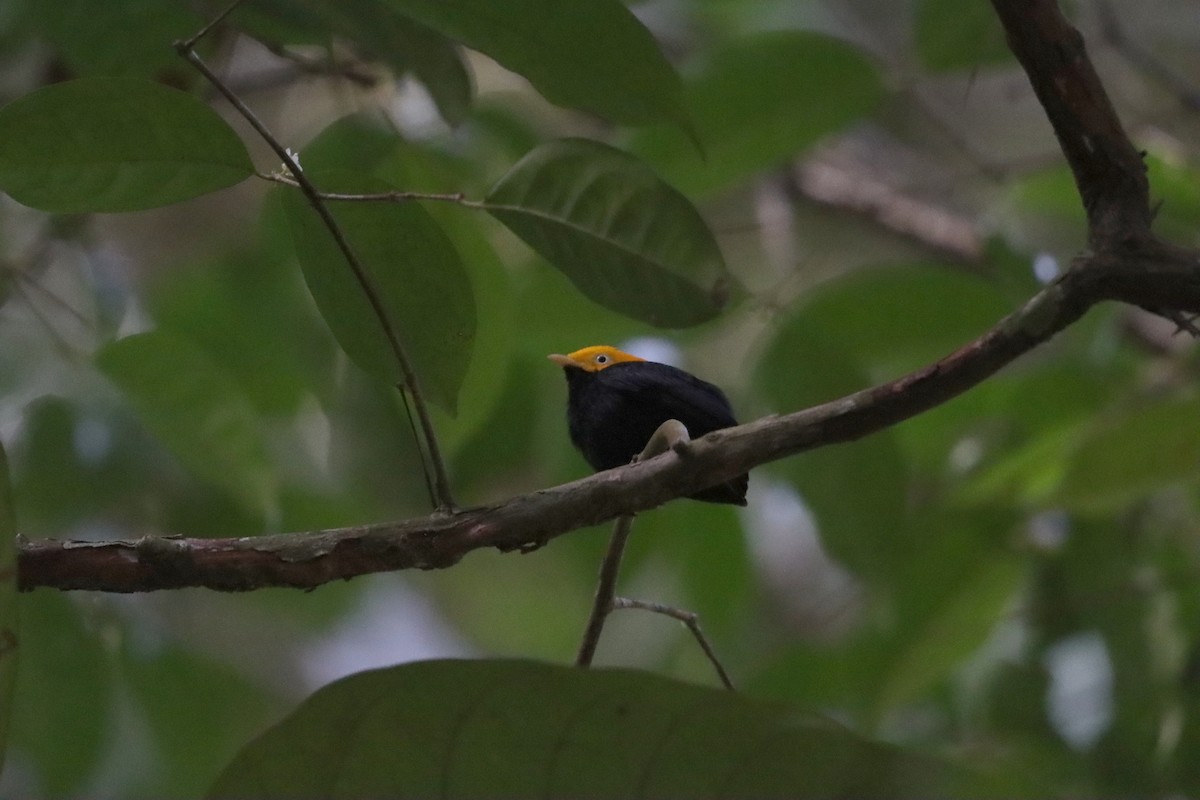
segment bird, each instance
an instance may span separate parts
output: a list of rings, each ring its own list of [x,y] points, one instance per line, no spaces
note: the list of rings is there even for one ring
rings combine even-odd
[[[644,449],[648,441],[663,422],[673,418],[685,426],[691,439],[698,438],[713,431],[738,425],[729,400],[718,387],[676,367],[643,359],[607,345],[593,345],[566,354],[550,354],[547,358],[563,367],[568,387],[567,419],[570,439],[593,469],[601,471],[628,464]],[[745,506],[749,475],[743,474],[731,480],[690,495],[691,499]]]

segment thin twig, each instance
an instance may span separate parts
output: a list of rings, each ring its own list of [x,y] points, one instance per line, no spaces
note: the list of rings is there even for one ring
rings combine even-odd
[[[217,21],[213,21],[192,39],[175,42],[176,51],[204,76],[248,122],[281,160],[332,236],[359,284],[381,326],[402,374],[404,384],[413,400],[413,405],[423,432],[427,451],[434,472],[435,504],[440,510],[453,510],[454,504],[447,475],[427,404],[408,356],[391,321],[373,281],[356,256],[336,221],[315,187],[304,174],[292,155],[267,128],[251,109],[216,76],[194,50],[194,45]],[[240,0],[224,11],[218,20],[227,15],[239,4]]]
[[[634,515],[628,514],[617,518],[605,556],[601,563],[598,582],[590,614],[576,659],[576,666],[587,668],[591,664],[607,617],[614,609],[615,588],[626,544],[631,533]],[[670,419],[663,422],[652,434],[642,452],[633,459],[634,463],[646,460],[671,450],[681,456],[689,452],[690,438],[686,427],[677,420]]]
[[[587,668],[591,665],[606,619],[614,608],[615,587],[625,547],[632,529],[634,515],[623,515],[616,520],[611,538],[600,569],[599,578],[591,611],[580,647],[576,657],[576,666]]]
[[[637,609],[664,615],[683,623],[690,631],[714,669],[725,688],[731,691],[736,691],[730,678],[700,627],[696,613],[656,603],[628,598],[616,597],[611,600],[611,610],[628,609]]]

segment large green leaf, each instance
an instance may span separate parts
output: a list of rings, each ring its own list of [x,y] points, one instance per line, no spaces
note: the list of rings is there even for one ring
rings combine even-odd
[[[244,144],[218,114],[192,95],[148,81],[130,78],[88,78],[49,86],[18,99],[0,109],[0,188],[19,202],[46,211],[63,213],[132,211],[166,205],[224,188],[255,174]]]
[[[201,27],[204,20],[185,4],[152,0],[117,0],[96,4],[89,0],[63,0],[63,2],[30,4],[30,21],[37,32],[56,48],[63,61],[80,75],[139,75],[150,78],[172,69],[182,72],[190,68],[172,48],[172,41],[188,37]]]
[[[921,554],[896,571],[902,571],[894,635],[889,637],[879,673],[872,685],[876,714],[882,714],[910,704],[959,670],[963,662],[983,644],[1003,617],[1025,575],[1025,562],[996,544],[1003,541],[994,529],[1003,527],[1004,515],[991,511],[972,514],[951,514],[942,509],[922,527]]]
[[[0,773],[3,769],[13,709],[13,691],[17,675],[19,638],[17,578],[18,574],[16,537],[17,533],[11,484],[7,459],[4,449],[0,445]]]
[[[159,331],[130,336],[107,345],[96,357],[97,365],[124,393],[147,427],[195,474],[230,493],[251,509],[265,509],[274,499],[274,479],[268,465],[260,420],[233,379],[199,349],[183,340]]]
[[[346,0],[335,4],[319,1],[307,4],[327,19],[332,28],[355,42],[363,53],[388,64],[397,75],[411,71],[426,87],[444,119],[452,125],[461,122],[468,112],[474,89],[470,75],[456,44],[441,33],[399,12],[392,0]]]
[[[109,745],[115,728],[114,685],[111,652],[101,641],[100,631],[90,630],[71,594],[43,589],[21,596],[21,610],[23,626],[18,682],[10,738],[11,756],[37,776],[39,793],[48,797],[76,797],[88,794],[87,779],[94,774]],[[114,635],[118,628],[105,628]]]
[[[527,78],[542,95],[556,104],[590,111],[617,122],[634,124],[664,119],[687,125],[681,102],[681,83],[649,32],[619,0],[509,0],[501,4],[490,0],[388,0],[399,11],[495,59],[501,65]]]
[[[252,680],[227,663],[212,662],[202,653],[189,651],[171,642],[162,642],[152,650],[136,645],[136,636],[130,638],[121,666],[126,699],[133,701],[153,745],[154,770],[146,770],[148,787],[128,793],[150,796],[198,797],[247,738],[255,734],[287,707],[272,695],[277,687]]]
[[[913,547],[908,528],[908,469],[894,431],[886,430],[856,441],[803,453],[774,467],[795,487],[816,519],[822,542],[837,559],[862,577],[883,583],[894,579],[897,567]],[[754,380],[775,410],[785,413],[825,402],[867,387],[871,383],[854,350],[843,346],[840,326],[826,327],[808,320],[801,310],[780,328],[759,361]]]
[[[483,231],[487,221],[478,214],[465,214],[449,204],[430,204],[428,212],[454,244],[473,288],[477,330],[488,332],[473,342],[470,363],[458,393],[462,400],[453,419],[445,418],[435,420],[443,446],[450,451],[482,421],[502,386],[509,363],[507,357],[515,324],[511,312],[511,280]],[[304,150],[304,163],[319,170],[342,169],[371,174],[393,186],[402,186],[409,190],[442,193],[462,190],[463,165],[427,144],[406,141],[384,117],[373,113],[357,113],[338,119],[323,130]]]
[[[235,380],[256,409],[268,415],[292,414],[313,389],[329,389],[337,348],[329,341],[323,323],[313,310],[306,288],[290,260],[275,257],[259,248],[245,252],[234,252],[176,270],[169,280],[157,281],[145,301],[159,328],[197,344]]]
[[[699,73],[688,81],[685,93],[686,104],[705,152],[699,153],[680,132],[662,126],[640,131],[631,141],[630,148],[655,166],[663,176],[689,195],[704,195],[786,161],[824,137],[869,114],[883,93],[877,70],[861,52],[845,42],[814,33],[787,31],[755,35],[742,39],[715,53]]]
[[[833,722],[789,708],[630,671],[577,669],[522,661],[431,661],[353,675],[317,692],[289,717],[243,749],[210,791],[210,797],[662,797],[868,797],[925,796],[945,788],[946,773],[938,764],[862,738]]]
[[[1195,486],[1198,479],[1197,468],[1200,463],[1200,426],[1195,425],[1200,413],[1200,397],[1188,396],[1125,409],[1097,422],[1082,439],[1066,463],[1061,483],[1050,498],[1052,502],[1080,511],[1109,514],[1136,503],[1157,490],[1179,483]]]
[[[471,355],[476,331],[476,310],[470,280],[454,246],[429,213],[417,203],[345,202],[331,204],[331,211],[366,275],[428,398],[453,413]],[[291,235],[308,287],[328,325],[344,350],[361,368],[389,384],[401,384],[404,377],[376,310],[331,235],[304,197],[298,191],[281,189]],[[329,191],[358,192],[387,192],[395,188],[375,178],[344,171],[330,171],[313,176],[318,185]]]
[[[795,315],[810,324],[832,330],[875,380],[891,379],[946,355],[984,333],[1013,309],[1013,305],[995,281],[953,267],[919,262],[894,264],[853,272],[840,279],[822,285],[803,297]]]
[[[383,114],[367,111],[347,115],[334,120],[303,147],[304,168],[309,172],[320,173],[333,170],[343,170],[374,174],[374,170],[386,159],[405,146],[405,140],[397,130],[394,123]],[[404,186],[410,190],[414,187]]]
[[[1015,502],[1030,507],[1056,507],[1089,514],[1109,515],[1137,504],[1159,490],[1177,485],[1194,486],[1197,482],[1196,466],[1200,463],[1200,432],[1193,423],[1200,411],[1200,399],[1187,395],[1110,411],[1097,418],[1080,418],[1045,431],[997,459],[965,485],[958,496],[967,503]]]
[[[730,288],[722,253],[705,223],[691,203],[632,156],[593,141],[568,139],[549,142],[532,151],[495,185],[486,200],[486,209],[564,274],[590,299],[632,317],[664,327],[682,327],[706,321],[718,313]]]

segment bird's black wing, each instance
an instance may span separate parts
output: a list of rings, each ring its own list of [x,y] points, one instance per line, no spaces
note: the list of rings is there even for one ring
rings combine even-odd
[[[613,365],[603,371],[602,378],[606,386],[619,392],[641,408],[655,408],[664,419],[674,418],[684,423],[694,438],[714,430],[733,426],[737,424],[727,397],[719,388],[682,370],[667,365],[651,362],[635,362]]]

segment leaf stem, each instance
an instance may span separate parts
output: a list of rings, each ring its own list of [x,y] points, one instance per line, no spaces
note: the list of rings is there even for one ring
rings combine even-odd
[[[487,203],[468,199],[461,193],[432,193],[396,190],[387,192],[369,193],[353,193],[317,192],[321,200],[336,202],[394,202],[429,201],[453,203],[467,208],[485,210],[490,207]],[[296,187],[300,185],[292,176],[281,173],[265,173],[259,172],[258,177],[270,181]]]

